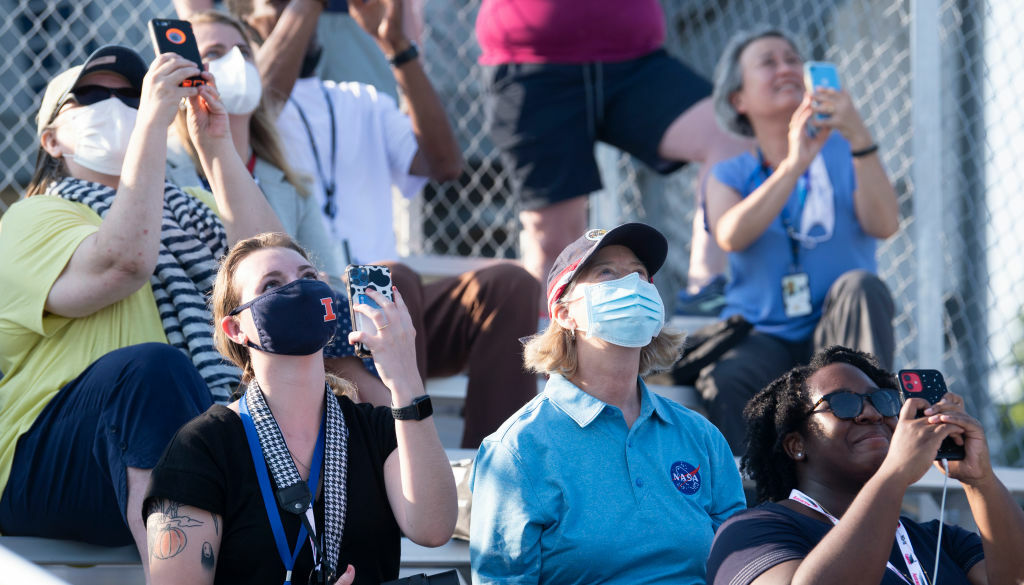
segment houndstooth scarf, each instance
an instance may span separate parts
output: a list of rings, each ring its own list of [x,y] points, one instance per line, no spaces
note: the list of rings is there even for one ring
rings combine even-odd
[[[168,343],[184,352],[192,361],[207,384],[215,401],[226,402],[240,378],[240,370],[224,361],[213,345],[212,316],[208,306],[207,295],[213,286],[218,268],[217,260],[228,252],[224,228],[216,214],[202,202],[186,194],[169,182],[164,186],[164,203],[158,259],[150,283]],[[116,194],[113,188],[87,181],[68,177],[50,185],[45,193],[86,205],[103,219],[107,214]]]
[[[341,408],[329,387],[325,385],[326,401],[326,429],[323,478],[324,510],[324,561],[329,576],[328,583],[337,579],[336,572],[346,514],[347,450],[348,431]],[[257,433],[262,451],[275,485],[279,491],[302,481],[282,434],[257,382],[253,379],[245,392],[245,399]]]

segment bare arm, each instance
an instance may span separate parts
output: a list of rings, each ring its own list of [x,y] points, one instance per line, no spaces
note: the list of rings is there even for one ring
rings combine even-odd
[[[167,129],[177,110],[177,104],[182,98],[195,95],[197,89],[178,87],[183,80],[199,73],[196,66],[177,55],[163,54],[153,62],[144,80],[138,115],[129,143],[115,197],[97,232],[84,239],[75,251],[61,274],[50,289],[45,307],[48,312],[67,317],[81,317],[89,315],[134,293],[148,281],[155,267],[159,249],[164,187]]]
[[[285,231],[278,218],[236,151],[230,133],[227,114],[214,88],[209,85],[200,86],[199,95],[189,100],[186,115],[188,130],[217,203],[219,214],[224,225],[229,245],[260,233]]]
[[[180,19],[188,19],[191,15],[213,9],[213,0],[172,0],[173,5],[177,14]]]
[[[410,165],[409,174],[426,177],[439,181],[455,180],[462,172],[462,156],[444,108],[418,58],[394,68],[395,78],[407,101],[410,120],[419,148]],[[410,47],[410,43],[403,29],[404,4],[402,0],[352,0],[349,6],[354,19],[375,39],[383,52],[390,57],[400,53]]]
[[[258,50],[256,59],[266,95],[271,101],[271,105],[275,113],[280,111],[290,95],[297,79],[306,51],[315,32],[319,17],[325,5],[319,0],[290,0],[273,29]]]
[[[152,505],[147,520],[147,533],[149,560],[149,582],[153,585],[172,585],[183,584],[211,585],[214,581],[222,534],[220,517],[207,511],[167,500],[159,500]]]
[[[759,238],[781,212],[801,176],[807,169],[829,136],[829,131],[818,132],[814,138],[809,137],[805,130],[807,122],[813,113],[810,99],[806,98],[792,116],[789,133],[789,151],[786,157],[763,183],[746,197],[732,205],[723,209],[721,204],[712,205],[712,184],[718,181],[709,181],[708,194],[708,222],[715,239],[723,250],[732,252],[744,250]]]
[[[871,236],[882,239],[888,238],[899,229],[899,207],[895,192],[887,176],[877,152],[853,159],[857,188],[854,197],[855,212],[862,229]],[[819,126],[840,131],[854,152],[868,148],[874,144],[873,138],[857,112],[847,92],[821,88],[814,94],[819,107],[833,112],[830,118],[819,122]]]
[[[931,421],[955,424],[963,429],[963,443],[965,447],[965,458],[961,461],[949,461],[950,476],[961,481],[974,519],[983,543],[985,559],[973,567],[967,576],[973,585],[1012,583],[1024,583],[1024,565],[1019,557],[1024,549],[1024,511],[1015,501],[1005,486],[995,475],[991,465],[987,443],[981,425],[964,411],[962,398],[948,393],[944,399],[926,411]]]
[[[440,441],[432,416],[420,421],[395,421],[398,448],[390,454],[384,464],[385,482],[389,500],[397,522],[403,533],[416,543],[426,546],[440,546],[449,540],[453,532],[457,515],[456,489],[449,462]],[[425,393],[416,363],[414,339],[416,333],[400,293],[395,291],[395,303],[389,303],[375,291],[368,290],[368,294],[383,308],[375,310],[366,305],[356,305],[354,309],[370,317],[378,329],[375,333],[353,332],[348,338],[353,342],[360,341],[370,347],[381,379],[391,391],[392,406],[401,407],[409,405],[415,397]]]
[[[783,563],[755,579],[756,585],[809,584],[850,585],[880,582],[886,569],[886,564],[892,548],[895,524],[899,516],[902,500],[908,486],[919,479],[927,471],[942,440],[958,430],[954,425],[930,422],[926,419],[915,419],[917,410],[928,406],[924,399],[910,399],[904,405],[886,457],[879,469],[863,487],[840,520],[803,560]]]

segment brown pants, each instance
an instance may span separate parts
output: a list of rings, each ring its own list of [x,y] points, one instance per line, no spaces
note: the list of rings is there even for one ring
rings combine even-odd
[[[404,298],[416,329],[417,359],[422,378],[446,376],[468,371],[468,384],[464,413],[465,425],[462,440],[462,448],[474,448],[520,407],[537,394],[536,376],[524,371],[521,338],[534,334],[537,330],[540,288],[536,280],[520,266],[510,262],[497,264],[478,270],[424,284],[419,275],[403,264],[390,262],[393,282]]]

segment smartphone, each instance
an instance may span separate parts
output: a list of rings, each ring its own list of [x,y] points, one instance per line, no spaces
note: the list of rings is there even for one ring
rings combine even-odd
[[[910,398],[923,398],[932,404],[938,402],[948,391],[942,375],[939,371],[926,369],[899,370],[898,377],[901,388],[901,395],[904,401]],[[965,451],[963,445],[957,445],[952,438],[946,438],[941,445],[935,459],[962,460],[965,456]],[[924,416],[922,410],[917,413],[918,418]]]
[[[820,87],[825,87],[837,90],[841,89],[838,71],[836,67],[833,63],[821,61],[810,61],[805,63],[804,68],[804,76],[805,90],[809,93],[813,94],[816,89]],[[807,128],[808,135],[812,137],[816,136],[818,129],[814,124],[809,122]],[[813,121],[821,121],[827,119],[829,116],[825,114],[814,114]]]
[[[149,31],[156,55],[169,52],[176,53],[197,64],[200,70],[204,70],[196,39],[189,21],[170,19],[151,19],[149,23]],[[206,84],[199,75],[183,81],[181,87],[189,87]]]
[[[346,269],[346,275],[349,306],[353,331],[375,331],[375,326],[369,318],[361,313],[354,310],[354,306],[358,304],[366,304],[379,309],[378,304],[365,293],[367,289],[373,289],[390,301],[393,301],[393,292],[392,280],[389,267],[381,265],[349,265]],[[358,357],[365,358],[372,357],[372,353],[363,343],[355,343],[355,352]]]

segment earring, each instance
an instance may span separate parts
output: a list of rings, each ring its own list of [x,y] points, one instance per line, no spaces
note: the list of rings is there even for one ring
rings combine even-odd
[[[803,452],[798,452],[795,454],[795,458],[798,460],[804,459],[803,458],[804,456]]]

